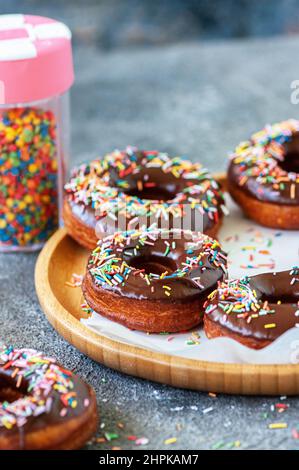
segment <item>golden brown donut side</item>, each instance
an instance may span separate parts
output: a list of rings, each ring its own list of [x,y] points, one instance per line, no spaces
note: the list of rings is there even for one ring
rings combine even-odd
[[[299,207],[283,205],[273,203],[263,202],[253,198],[240,189],[235,186],[232,182],[228,181],[228,191],[237,204],[242,208],[246,216],[263,226],[271,228],[275,228],[289,230],[299,230]]]
[[[65,197],[63,207],[63,217],[66,229],[69,235],[82,246],[88,249],[93,249],[96,245],[98,240],[95,233],[95,229],[85,224],[75,215],[74,215],[70,205],[67,198]]]
[[[178,332],[190,329],[199,325],[202,321],[204,299],[195,299],[194,301],[185,303],[173,302],[164,302],[156,300],[142,300],[124,297],[95,285],[92,281],[91,273],[87,272],[83,281],[82,288],[84,296],[89,306],[99,314],[113,321],[115,321],[131,329],[137,329],[143,331],[152,333],[169,332]]]

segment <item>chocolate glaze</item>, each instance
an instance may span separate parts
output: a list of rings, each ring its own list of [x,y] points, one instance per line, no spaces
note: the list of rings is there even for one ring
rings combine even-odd
[[[19,448],[23,448],[24,442],[24,436],[28,433],[44,430],[49,426],[61,424],[81,415],[85,412],[84,400],[90,398],[90,388],[78,377],[72,374],[71,379],[73,383],[73,390],[76,394],[77,405],[76,408],[68,407],[66,416],[62,417],[60,414],[62,409],[65,408],[61,400],[61,396],[56,390],[51,389],[49,394],[42,393],[39,397],[42,400],[53,399],[49,412],[45,412],[37,416],[32,416],[26,417],[27,421],[23,426],[19,427],[15,424],[10,430],[0,426],[0,438],[6,438],[13,439],[15,435],[19,442]],[[30,384],[31,375],[27,379],[23,378],[21,385],[18,389],[17,384],[18,375],[14,378],[11,376],[15,369],[9,368],[5,369],[0,365],[0,391],[7,389],[7,394],[12,396],[15,395],[27,396],[34,395],[34,391],[28,392],[28,387]]]
[[[285,142],[284,146],[285,154],[286,157],[283,162],[280,163],[281,168],[288,172],[295,172],[299,175],[299,132],[297,132],[293,134],[291,139]]]
[[[249,324],[245,318],[238,318],[235,312],[226,315],[220,307],[206,314],[210,320],[221,325],[224,329],[245,337],[251,337],[258,340],[264,340],[272,342],[288,330],[296,326],[299,322],[299,317],[295,315],[299,308],[298,304],[299,300],[299,280],[298,276],[293,275],[291,271],[284,271],[275,274],[271,273],[260,274],[249,278],[249,282],[252,289],[256,291],[257,299],[262,303],[268,299],[270,311],[274,309],[275,313],[270,313],[253,318]],[[218,305],[219,298],[217,294],[208,304]],[[267,329],[264,325],[275,323],[277,327]],[[292,286],[291,282],[294,277],[298,279]],[[251,311],[248,315],[254,315],[255,311]],[[276,303],[281,300],[281,305]]]
[[[131,173],[125,177],[129,187],[123,190],[124,194],[134,195],[141,198],[156,201],[169,201],[175,198],[176,194],[184,190],[187,186],[186,181],[181,178],[177,178],[171,173],[165,173],[159,168],[150,168],[140,167],[136,173]],[[119,173],[113,168],[111,168],[109,172],[109,185],[112,187],[118,187]],[[142,151],[136,151],[135,154],[137,156],[136,163],[136,167],[141,166],[144,155]],[[144,182],[146,184],[154,183],[157,186],[151,187],[144,187],[141,189],[137,188],[140,181]],[[196,183],[197,181],[191,179],[187,181],[191,185]]]
[[[167,173],[163,172],[161,168],[150,168],[144,167],[145,152],[138,150],[134,152],[134,158],[136,158],[136,170],[128,175],[124,175],[121,179],[126,181],[128,188],[118,187],[120,178],[119,174],[119,170],[110,165],[108,173],[99,175],[99,178],[104,178],[107,184],[121,193],[136,197],[143,201],[148,200],[153,203],[162,202],[169,204],[180,204],[175,200],[178,194],[186,191],[187,188],[194,185],[203,185],[209,182],[209,177],[207,176],[200,180],[193,178],[188,179],[181,177],[175,177],[171,172]],[[75,202],[72,192],[67,191],[64,196],[67,198],[73,213],[78,219],[89,227],[97,228],[97,233],[104,235],[109,235],[115,233],[115,222],[114,218],[108,215],[102,216],[97,215],[90,202],[87,206],[81,202]],[[202,227],[198,227],[204,232],[212,228],[222,216],[220,207],[225,203],[220,192],[214,192],[213,198],[215,199],[217,211],[213,213],[215,217],[211,217],[211,213],[204,212],[202,216]],[[206,192],[202,194],[199,189],[197,193],[192,194],[192,198],[199,199],[206,202],[209,207],[211,203]],[[168,222],[167,227],[184,228],[179,226],[178,222],[172,214],[168,214]],[[197,209],[192,209],[191,227],[186,227],[196,231],[196,217]],[[124,229],[128,229],[128,224],[137,214],[127,216]],[[143,217],[142,222],[149,226],[154,221],[148,217]],[[157,226],[160,227],[165,223],[165,219],[157,218]],[[130,156],[128,153],[125,157],[126,161],[125,166],[130,160]],[[187,200],[180,203],[181,205],[190,204]],[[142,181],[143,187],[139,187]]]
[[[97,285],[93,276],[90,277],[95,288],[99,293],[102,288],[111,291],[125,297],[143,300],[145,299],[169,302],[188,302],[191,300],[200,298],[215,289],[217,282],[226,278],[226,256],[219,246],[218,250],[222,255],[219,259],[219,263],[218,267],[211,261],[211,255],[203,254],[200,266],[195,266],[190,269],[184,277],[178,277],[159,279],[152,279],[149,286],[145,280],[132,271],[124,283],[112,286],[106,285]],[[112,246],[111,254],[137,269],[145,269],[145,273],[152,273],[160,275],[168,270],[167,276],[182,268],[184,263],[188,257],[199,256],[202,251],[202,245],[200,245],[190,254],[186,253],[186,244],[190,243],[190,238],[184,237],[178,238],[171,232],[164,238],[160,237],[153,242],[153,245],[145,245],[141,246],[138,240],[130,241],[128,245],[121,249],[116,246]],[[170,250],[169,254],[165,256],[166,243],[172,244],[175,240],[175,248]],[[168,298],[165,294],[165,285],[171,288],[171,294]],[[94,266],[93,261],[93,257],[91,257],[88,266],[89,272]],[[194,278],[200,278],[200,287]],[[137,255],[135,249],[139,244]]]
[[[291,197],[291,185],[295,183],[292,180],[284,182],[284,187],[275,188],[272,183],[262,183],[257,180],[255,176],[248,176],[247,180],[244,184],[240,185],[240,180],[244,173],[244,169],[248,168],[242,163],[235,163],[233,158],[229,163],[228,172],[228,178],[229,184],[243,191],[249,196],[260,201],[282,205],[299,206],[299,185],[296,183],[294,197]],[[277,166],[284,172],[286,177],[288,177],[288,173],[297,173],[297,180],[299,180],[299,133],[294,133],[292,137],[283,145],[284,153],[284,158],[283,162],[277,161]],[[251,141],[253,145],[255,142]]]
[[[228,179],[230,184],[238,188],[243,191],[249,196],[260,201],[276,204],[282,205],[286,205],[295,206],[299,205],[299,192],[298,185],[296,185],[297,188],[295,194],[295,198],[290,197],[291,186],[291,182],[286,182],[283,190],[278,190],[274,189],[272,184],[267,184],[258,182],[255,177],[249,176],[245,184],[239,186],[239,181],[242,173],[240,165],[236,164],[232,161],[229,166],[228,171]]]

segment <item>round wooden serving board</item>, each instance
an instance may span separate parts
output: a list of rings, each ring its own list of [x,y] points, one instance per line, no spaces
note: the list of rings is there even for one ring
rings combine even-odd
[[[81,289],[77,288],[66,287],[65,283],[69,281],[73,273],[84,273],[88,256],[88,252],[69,237],[64,229],[59,229],[47,243],[40,254],[36,265],[35,280],[37,294],[42,308],[51,324],[66,340],[92,359],[112,368],[131,375],[179,387],[204,391],[221,392],[232,394],[271,395],[290,395],[299,394],[299,365],[274,365],[234,364],[204,361],[163,354],[114,340],[95,332],[83,325],[80,321],[83,315],[80,306],[83,301]]]

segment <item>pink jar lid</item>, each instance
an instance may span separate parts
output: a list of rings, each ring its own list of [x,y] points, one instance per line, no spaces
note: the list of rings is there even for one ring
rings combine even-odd
[[[71,41],[71,32],[67,26],[60,22],[44,17],[17,14],[13,15],[0,15],[0,104],[12,104],[23,103],[45,99],[61,94],[70,88],[74,80]]]

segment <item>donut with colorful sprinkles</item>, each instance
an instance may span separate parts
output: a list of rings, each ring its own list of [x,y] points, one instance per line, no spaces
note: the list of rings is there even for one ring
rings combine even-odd
[[[95,160],[74,170],[70,180],[65,186],[64,217],[65,225],[70,235],[82,245],[92,250],[99,239],[111,235],[115,232],[135,229],[144,225],[149,226],[155,223],[160,227],[169,228],[184,228],[203,232],[215,238],[221,223],[223,214],[226,210],[222,193],[218,182],[200,164],[190,162],[179,157],[171,158],[168,154],[155,151],[144,151],[128,146],[125,151],[115,151],[107,155],[102,159]],[[187,222],[181,222],[185,216]]]
[[[226,256],[218,242],[204,234],[174,229],[168,230],[151,227],[136,231],[120,232],[99,241],[89,260],[82,286],[83,294],[89,307],[100,314],[131,329],[154,333],[177,332],[191,329],[202,322],[203,304],[208,294],[216,288],[217,282],[226,279]]]
[[[262,130],[252,135],[251,139],[240,144],[231,157],[228,172],[228,189],[231,195],[247,216],[264,226],[283,229],[299,229],[299,121],[291,119],[283,122],[267,126]]]
[[[235,280],[220,282],[217,289],[211,293],[205,305],[204,328],[206,335],[210,338],[224,336],[229,337],[253,349],[260,349],[270,344],[289,329],[299,326],[299,268],[295,267],[288,271],[260,274]]]
[[[98,420],[95,394],[92,388],[71,372],[58,365],[54,359],[32,349],[17,349],[10,346],[0,345],[0,450],[61,450],[78,449],[89,439],[96,430]]]

